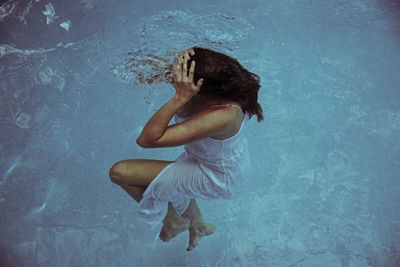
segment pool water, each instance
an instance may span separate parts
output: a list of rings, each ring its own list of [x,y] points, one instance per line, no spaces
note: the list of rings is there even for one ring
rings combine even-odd
[[[400,262],[400,62],[400,3],[394,0],[378,1],[370,0],[272,1],[260,0],[238,1],[231,0],[185,1],[109,1],[101,0],[59,1],[43,0],[21,1],[0,1],[0,266],[336,266],[399,266]],[[183,148],[143,149],[136,145],[136,139],[149,117],[174,94],[174,89],[162,75],[177,52],[196,45],[213,49],[231,55],[262,79],[259,99],[266,119],[259,124],[254,118],[247,122],[244,130],[249,142],[253,169],[238,195],[232,200],[197,200],[204,216],[217,227],[214,235],[204,238],[193,251],[187,253],[188,232],[165,244],[156,238],[159,231],[149,229],[137,219],[137,203],[108,179],[108,169],[117,161],[129,158],[148,158],[174,160]]]

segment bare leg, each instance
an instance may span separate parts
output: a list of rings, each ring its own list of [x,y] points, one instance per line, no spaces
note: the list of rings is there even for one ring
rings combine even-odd
[[[169,201],[168,206],[168,210],[167,214],[163,220],[164,225],[163,226],[160,232],[160,239],[165,242],[169,241],[175,237],[180,233],[186,231],[189,227],[190,223],[189,219],[183,217],[178,214],[177,213],[175,209],[171,204]]]
[[[143,198],[143,194],[147,187],[145,186],[136,186],[121,184],[119,184],[133,199],[139,203],[142,198]]]
[[[195,200],[196,199],[191,199],[189,204],[182,216],[190,220],[189,233],[189,245],[187,249],[189,251],[196,247],[203,236],[211,235],[215,231],[215,227],[212,223],[205,222]]]
[[[147,187],[151,182],[168,164],[172,163],[172,161],[149,160],[143,159],[135,159],[133,160],[123,160],[116,163],[110,168],[109,174],[111,181],[117,184],[123,188],[132,198],[138,202],[142,199],[142,196]]]
[[[143,197],[143,194],[150,182],[169,164],[173,162],[169,161],[147,160],[138,159],[134,160],[125,160],[115,163],[110,170],[110,180],[122,187],[135,201],[140,202]],[[169,203],[168,208],[168,212],[165,218],[163,219],[164,225],[160,233],[160,239],[166,242],[177,236],[180,232],[185,231],[189,228],[189,220],[178,215],[173,206]]]
[[[147,160],[141,159],[134,160],[125,160],[115,163],[110,170],[110,180],[122,187],[132,198],[139,203],[143,196],[142,196],[147,187],[151,182],[168,164],[173,163],[171,161]],[[172,205],[169,202],[168,212],[163,221],[164,225],[160,233],[160,239],[164,241],[169,241],[181,232],[189,229],[190,238],[188,250],[193,249],[198,243],[202,236],[209,235],[213,233],[215,229],[213,225],[205,222],[194,199],[192,199],[187,209],[182,216],[178,215]]]

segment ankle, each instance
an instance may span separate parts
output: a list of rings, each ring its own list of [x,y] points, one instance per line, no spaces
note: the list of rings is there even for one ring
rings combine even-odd
[[[166,224],[173,226],[180,226],[185,225],[190,223],[190,220],[186,218],[180,216],[178,217],[167,217],[163,219],[163,223]]]
[[[191,226],[202,225],[206,223],[203,217],[198,217],[194,218],[190,220],[190,224]]]

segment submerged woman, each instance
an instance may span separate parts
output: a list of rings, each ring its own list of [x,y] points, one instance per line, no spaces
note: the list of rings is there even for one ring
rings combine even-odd
[[[263,118],[262,109],[258,102],[259,77],[243,68],[237,60],[224,54],[200,47],[195,47],[179,53],[178,58],[170,67],[171,79],[176,91],[174,96],[150,118],[137,140],[138,145],[146,148],[180,146],[184,144],[185,150],[175,161],[167,161],[140,159],[125,160],[115,163],[110,170],[110,177],[113,182],[119,185],[134,199],[139,203],[139,213],[152,223],[164,222],[159,236],[162,241],[169,241],[181,232],[189,230],[189,245],[187,250],[193,249],[198,243],[201,237],[212,234],[215,228],[212,224],[205,222],[194,198],[214,199],[219,198],[230,198],[234,189],[248,173],[250,164],[247,149],[247,142],[241,132],[246,114],[249,118],[255,114],[260,122]],[[171,118],[175,116],[175,124],[169,125]]]

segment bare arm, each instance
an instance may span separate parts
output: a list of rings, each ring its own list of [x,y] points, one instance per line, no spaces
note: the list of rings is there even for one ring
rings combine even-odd
[[[174,86],[176,90],[176,94],[162,107],[155,113],[147,123],[136,142],[141,146],[146,147],[151,147],[158,146],[154,143],[164,136],[168,128],[168,125],[174,114],[199,91],[203,81],[201,78],[195,86],[193,79],[195,64],[194,60],[190,66],[189,75],[187,75],[187,61],[189,57],[189,53],[193,55],[195,51],[191,50],[186,50],[177,57],[179,61],[176,67],[175,74]]]
[[[160,138],[147,141],[143,135],[144,129],[137,141],[140,146],[149,148],[160,147],[166,147],[183,145],[195,141],[222,133],[226,130],[228,126],[233,124],[236,116],[241,116],[241,113],[236,108],[228,107],[221,107],[223,108],[210,109],[197,114],[184,122],[167,126]]]
[[[151,146],[151,143],[161,138],[165,133],[168,127],[168,125],[175,113],[187,102],[186,99],[182,98],[175,94],[171,99],[154,114],[147,123],[141,133],[137,140],[137,144],[143,147],[147,147]]]

